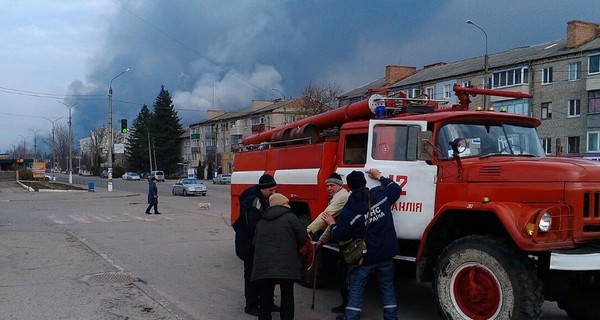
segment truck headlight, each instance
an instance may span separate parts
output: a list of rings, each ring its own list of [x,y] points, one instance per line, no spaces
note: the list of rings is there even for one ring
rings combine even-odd
[[[546,232],[550,231],[552,223],[552,215],[548,212],[544,212],[541,217],[538,226],[538,230],[541,232]]]

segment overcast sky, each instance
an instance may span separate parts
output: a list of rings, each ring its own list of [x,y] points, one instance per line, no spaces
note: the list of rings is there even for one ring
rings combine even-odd
[[[385,65],[395,64],[418,67],[441,61],[450,62],[485,55],[485,38],[484,33],[464,21],[471,20],[487,32],[489,53],[566,38],[566,21],[579,20],[600,23],[600,5],[597,0],[573,1],[543,0],[393,1],[311,0],[296,1],[212,0],[191,1],[155,0],[0,0],[0,154],[25,141],[30,149],[37,133],[39,150],[49,149],[41,141],[51,133],[52,122],[66,124],[70,105],[77,104],[71,108],[75,144],[92,130],[108,124],[108,90],[110,81],[126,69],[131,69],[113,81],[113,125],[117,127],[119,118],[127,118],[131,124],[144,103],[151,109],[162,84],[169,91],[184,126],[203,119],[207,109],[235,110],[248,107],[252,99],[274,99],[282,96],[274,88],[290,97],[298,97],[306,83],[326,84],[333,81],[347,91],[383,76]]]

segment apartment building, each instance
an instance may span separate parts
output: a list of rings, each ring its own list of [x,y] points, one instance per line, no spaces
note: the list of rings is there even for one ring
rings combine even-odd
[[[581,157],[588,159],[600,160],[600,29],[598,24],[574,20],[567,23],[566,39],[489,54],[486,67],[485,57],[479,57],[448,63],[440,62],[428,65],[420,69],[403,66],[387,66],[384,77],[340,96],[340,106],[346,105],[366,98],[367,89],[384,87],[391,89],[393,95],[398,95],[401,90],[408,98],[427,97],[438,100],[445,100],[450,105],[457,102],[451,87],[456,83],[464,86],[473,85],[480,87],[525,92],[533,95],[533,99],[513,99],[501,97],[488,97],[480,96],[472,97],[472,107],[483,106],[538,118],[542,121],[538,131],[547,154],[555,156]]]
[[[197,169],[198,178],[210,179],[216,174],[233,172],[235,152],[241,145],[243,138],[275,127],[283,124],[295,121],[301,117],[304,105],[302,97],[295,99],[253,100],[248,108],[232,112],[227,112],[220,110],[209,110],[206,119],[189,126],[189,142],[190,150],[188,167]]]

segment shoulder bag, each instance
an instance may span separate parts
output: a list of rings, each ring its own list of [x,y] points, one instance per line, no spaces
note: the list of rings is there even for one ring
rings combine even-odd
[[[362,239],[355,239],[346,245],[342,250],[342,255],[345,262],[349,265],[362,265],[363,257],[367,250],[366,247],[366,239],[368,228],[370,222],[371,200],[369,194],[368,204],[369,202],[369,207],[367,213],[365,233]]]

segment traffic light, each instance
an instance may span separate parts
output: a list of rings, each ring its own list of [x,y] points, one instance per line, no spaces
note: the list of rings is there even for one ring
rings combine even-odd
[[[123,134],[127,134],[128,132],[127,123],[127,119],[121,119],[121,133]]]

